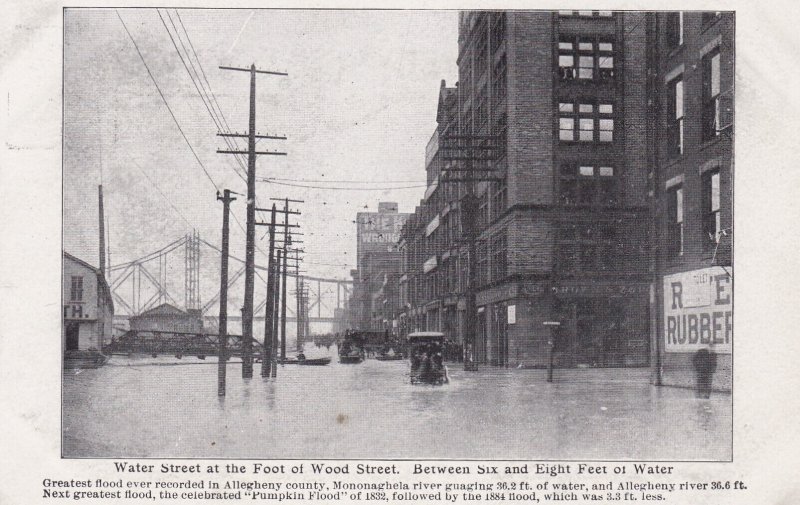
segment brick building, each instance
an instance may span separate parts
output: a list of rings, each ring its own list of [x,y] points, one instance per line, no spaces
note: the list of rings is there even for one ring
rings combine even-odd
[[[560,321],[556,336],[557,362],[562,365],[641,366],[649,365],[649,311],[647,162],[647,26],[645,13],[507,11],[509,12],[461,12],[459,22],[459,81],[456,91],[440,94],[436,139],[455,129],[457,134],[498,138],[497,156],[490,162],[476,162],[470,169],[490,169],[493,181],[443,184],[442,165],[445,170],[464,166],[430,157],[428,165],[429,190],[402,233],[407,288],[400,290],[410,328],[443,330],[453,339],[463,341],[467,258],[462,236],[462,197],[471,189],[478,198],[477,285],[477,340],[474,355],[477,362],[505,366],[545,366],[551,329],[543,322]],[[450,95],[457,102],[448,108]]]
[[[378,212],[357,212],[357,268],[351,271],[353,278],[353,294],[349,303],[351,328],[365,330],[382,330],[391,329],[394,325],[393,321],[399,302],[398,287],[401,258],[397,246],[400,231],[409,214],[398,213],[398,205],[393,202],[379,202]]]
[[[712,348],[719,357],[713,386],[718,389],[731,389],[732,316],[732,222],[734,35],[734,14],[715,12],[669,12],[654,14],[653,62],[656,61],[653,103],[659,113],[655,140],[658,147],[653,165],[654,224],[660,241],[655,244],[655,290],[653,330],[653,357],[657,366],[656,378],[665,384],[690,386],[695,383],[691,357],[700,348]]]

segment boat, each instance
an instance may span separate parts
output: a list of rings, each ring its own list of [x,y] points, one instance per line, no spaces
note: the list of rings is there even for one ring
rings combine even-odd
[[[321,358],[314,358],[310,359],[298,360],[298,365],[315,366],[321,366],[328,365],[331,361],[331,357],[325,357]]]
[[[309,359],[304,357],[301,358],[302,355],[300,355],[296,358],[292,358],[280,359],[276,361],[280,364],[289,364],[311,366],[322,366],[327,365],[331,362],[331,358],[327,357],[319,358],[313,358]]]
[[[415,332],[408,335],[410,370],[410,378],[411,384],[424,384],[441,385],[449,383],[449,378],[447,368],[443,362],[443,352],[444,334],[439,332]]]
[[[381,361],[396,361],[405,359],[403,355],[401,354],[397,354],[391,355],[385,354],[383,355],[379,355],[375,357],[376,360]]]
[[[108,360],[109,356],[93,349],[89,350],[71,350],[65,351],[63,365],[64,369],[90,369],[102,367]]]

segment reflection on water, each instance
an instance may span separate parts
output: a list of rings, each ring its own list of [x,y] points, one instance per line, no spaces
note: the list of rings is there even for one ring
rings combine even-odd
[[[464,372],[457,363],[449,365],[451,383],[443,386],[410,385],[406,362],[369,360],[357,365],[332,364],[323,367],[287,365],[279,367],[277,380],[260,378],[242,380],[238,362],[229,364],[227,396],[220,399],[216,393],[216,360],[114,357],[106,367],[93,370],[63,372],[63,440],[65,457],[136,457],[339,458],[418,458],[726,460],[731,456],[731,396],[716,394],[709,400],[698,400],[690,390],[650,386],[647,369],[557,370],[555,383],[547,384],[545,370],[512,370],[487,367],[477,372]]]

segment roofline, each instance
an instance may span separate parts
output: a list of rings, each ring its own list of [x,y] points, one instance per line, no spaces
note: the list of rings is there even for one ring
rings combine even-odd
[[[77,257],[67,252],[62,250],[63,257],[67,258],[93,271],[97,277],[103,289],[106,291],[109,304],[111,305],[112,313],[114,312],[114,304],[112,291],[105,277],[100,269]]]

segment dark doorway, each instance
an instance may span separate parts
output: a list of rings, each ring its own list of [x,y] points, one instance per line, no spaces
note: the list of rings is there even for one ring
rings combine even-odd
[[[482,364],[487,364],[487,333],[486,314],[485,310],[479,312],[477,318],[478,327],[477,328],[477,345],[478,349],[475,350],[475,362]]]
[[[65,332],[66,335],[65,350],[69,351],[72,350],[79,350],[79,323],[75,322],[67,322]]]
[[[507,314],[508,306],[505,304],[498,304],[495,311],[497,322],[497,366],[508,367],[508,333]]]

